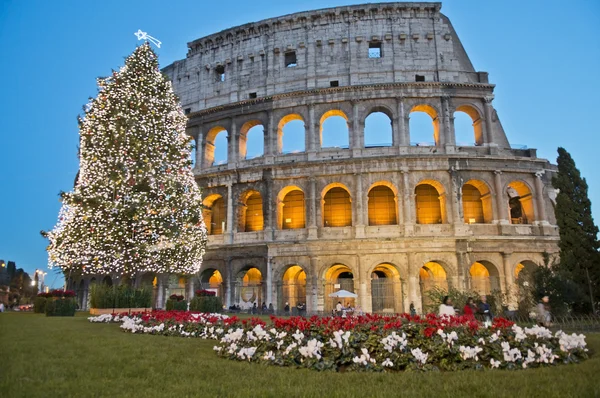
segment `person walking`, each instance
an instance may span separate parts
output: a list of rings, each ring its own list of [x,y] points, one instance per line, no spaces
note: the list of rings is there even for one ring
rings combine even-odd
[[[479,313],[483,315],[483,320],[486,322],[491,322],[493,319],[493,315],[491,311],[491,307],[489,303],[487,303],[487,297],[484,295],[481,296],[481,301],[479,305]]]
[[[456,312],[453,306],[452,305],[452,301],[450,297],[446,295],[443,299],[442,303],[439,307],[438,315],[441,316],[455,316]]]
[[[551,323],[551,318],[549,302],[549,296],[545,295],[541,299],[536,308],[537,310],[537,321],[538,325],[548,327]]]

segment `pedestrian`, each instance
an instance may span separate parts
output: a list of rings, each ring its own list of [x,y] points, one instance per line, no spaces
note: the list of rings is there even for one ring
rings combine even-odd
[[[481,301],[479,305],[479,313],[483,316],[483,320],[486,322],[491,322],[493,319],[493,314],[491,310],[491,307],[489,303],[487,303],[487,297],[484,295],[481,296]]]
[[[2,302],[0,302],[0,313],[3,313],[5,309],[4,303]]]
[[[339,300],[336,306],[336,314],[339,316],[343,315],[342,314],[343,307],[340,301]]]
[[[285,315],[289,315],[290,309],[289,303],[287,302],[286,301],[284,309]]]
[[[411,302],[409,308],[410,316],[416,316],[416,310],[414,305],[415,304]]]
[[[274,312],[274,308],[272,303],[269,303],[268,310],[270,314],[273,314]]]
[[[257,304],[258,303],[254,302],[252,308],[252,314],[256,314],[258,309]]]
[[[455,316],[456,314],[454,307],[452,305],[452,301],[450,297],[446,295],[443,299],[442,303],[439,307],[439,316]]]
[[[469,297],[463,309],[463,313],[464,315],[469,317],[470,318],[475,319],[475,313],[477,312],[477,308],[472,297]]]
[[[546,295],[541,298],[541,299],[537,306],[537,319],[538,325],[542,326],[546,326],[546,327],[551,325],[551,318],[549,302],[549,297]]]

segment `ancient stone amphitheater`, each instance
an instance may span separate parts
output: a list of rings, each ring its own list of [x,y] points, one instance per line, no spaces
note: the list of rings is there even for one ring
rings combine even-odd
[[[235,27],[189,42],[187,57],[165,68],[189,118],[188,133],[196,139],[195,174],[204,194],[205,220],[211,235],[200,278],[203,287],[216,290],[227,305],[272,304],[281,311],[288,302],[292,311],[304,303],[309,312],[330,311],[339,300],[328,295],[340,289],[356,292],[358,298],[343,300],[368,312],[403,312],[413,303],[418,311],[429,302],[425,293],[434,286],[509,293],[507,303],[514,305],[515,280],[521,269],[541,265],[543,252],[557,252],[557,231],[553,211],[551,178],[556,166],[536,157],[536,150],[511,147],[493,105],[494,85],[488,82],[488,74],[474,69],[449,19],[440,13],[441,3],[375,3],[302,12]],[[410,117],[420,113],[431,117],[431,142],[414,141]],[[455,137],[454,117],[461,112],[472,119],[470,143],[458,143]],[[247,155],[251,137],[261,149],[257,157]],[[327,143],[332,137],[348,144],[329,147]],[[287,149],[293,139],[300,143],[294,152]],[[219,148],[227,158],[215,161]],[[330,117],[343,121],[331,128]]]

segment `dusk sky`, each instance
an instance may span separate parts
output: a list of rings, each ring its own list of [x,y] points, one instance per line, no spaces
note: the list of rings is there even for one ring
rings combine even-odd
[[[187,42],[237,25],[306,10],[362,3],[342,0],[269,1],[265,0],[216,2],[212,1],[40,1],[0,0],[0,45],[3,53],[0,71],[3,78],[0,125],[0,259],[11,260],[32,275],[36,268],[47,270],[46,240],[40,236],[40,230],[49,230],[55,225],[60,206],[58,192],[71,190],[78,168],[77,150],[78,140],[77,118],[88,98],[97,96],[96,78],[110,74],[112,69],[118,69],[139,43],[133,33],[140,29],[161,40],[164,45],[157,51],[162,67],[186,56]],[[588,184],[596,220],[600,220],[600,177],[597,169],[600,129],[597,122],[600,87],[600,2],[596,0],[576,1],[449,0],[442,3],[442,13],[449,17],[476,70],[489,72],[490,83],[496,84],[494,105],[510,142],[538,149],[538,156],[556,162],[556,147],[563,146],[571,153]],[[59,287],[64,281],[56,272],[50,270],[45,283]]]

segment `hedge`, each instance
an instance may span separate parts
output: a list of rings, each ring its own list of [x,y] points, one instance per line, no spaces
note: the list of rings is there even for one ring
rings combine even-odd
[[[197,296],[192,299],[190,306],[190,311],[195,311],[209,313],[219,313],[223,311],[223,306],[222,301],[220,297],[212,296]]]
[[[187,302],[182,300],[182,301],[175,300],[171,299],[167,299],[166,303],[166,307],[167,311],[175,310],[180,311],[187,311]]]
[[[45,313],[47,300],[49,300],[45,297],[39,297],[39,296],[34,298],[34,312],[37,313]]]
[[[146,287],[136,288],[124,285],[118,286],[110,286],[103,284],[92,284],[90,290],[90,304],[91,308],[150,308],[152,305],[152,290]]]
[[[74,316],[77,305],[75,299],[71,298],[51,298],[46,300],[45,309],[46,316]]]

